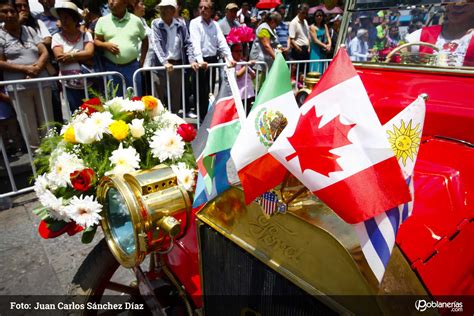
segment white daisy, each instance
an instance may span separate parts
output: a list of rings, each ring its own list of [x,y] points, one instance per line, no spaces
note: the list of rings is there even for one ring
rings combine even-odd
[[[82,196],[82,194],[79,198],[75,196],[69,201],[69,205],[65,207],[66,210],[70,217],[79,225],[85,228],[98,224],[100,219],[102,219],[99,213],[100,213],[102,209],[102,205],[95,200],[93,196]]]
[[[181,162],[176,165],[172,165],[171,167],[173,171],[176,175],[177,176],[178,184],[182,186],[185,190],[190,191],[192,191],[195,183],[195,174],[194,170],[187,168],[187,166],[182,162]]]
[[[157,158],[162,162],[168,159],[176,159],[181,158],[184,152],[184,148],[185,144],[180,136],[176,132],[173,128],[167,128],[165,129],[157,130],[151,138],[150,146],[153,156]]]
[[[48,183],[47,174],[45,173],[36,178],[34,186],[34,190],[36,194],[38,197],[46,191],[48,187]]]
[[[70,218],[65,208],[63,199],[62,197],[58,198],[49,190],[44,190],[41,194],[37,195],[40,202],[44,207],[48,208],[48,214],[53,218],[57,220],[61,220],[66,222],[70,222]]]
[[[144,103],[142,101],[124,100],[123,99],[122,106],[122,111],[130,112],[135,111],[144,111],[145,109]]]
[[[77,170],[81,170],[85,168],[83,161],[75,155],[67,152],[60,152],[60,154],[52,158],[50,162],[50,172],[47,177],[49,184],[53,187],[63,187],[71,184],[70,179],[70,174]]]
[[[94,112],[90,117],[85,123],[89,126],[88,122],[92,121],[92,125],[97,135],[96,138],[97,142],[98,141],[102,139],[103,132],[104,133],[108,131],[108,126],[114,121],[110,112]]]
[[[113,169],[107,172],[106,171],[106,175],[115,175],[120,176],[126,173],[132,172],[140,168],[139,164],[140,160],[139,154],[134,147],[123,148],[122,143],[120,143],[119,148],[113,151],[109,159],[113,165]]]
[[[134,138],[139,138],[143,136],[145,134],[145,130],[143,125],[144,119],[133,119],[129,125],[131,134]]]

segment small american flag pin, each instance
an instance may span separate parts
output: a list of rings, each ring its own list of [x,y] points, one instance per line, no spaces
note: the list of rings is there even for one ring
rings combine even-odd
[[[276,212],[282,213],[286,213],[286,205],[283,203],[279,202],[278,195],[274,192],[269,191],[271,192],[266,192],[256,199],[256,201],[262,208],[264,214],[269,217],[275,213]]]

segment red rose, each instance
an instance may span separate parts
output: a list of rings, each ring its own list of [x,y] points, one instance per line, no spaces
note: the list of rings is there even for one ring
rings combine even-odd
[[[70,174],[70,178],[71,182],[72,185],[75,190],[84,192],[90,189],[92,185],[95,181],[95,174],[93,170],[89,168],[87,168],[80,171],[78,170]]]
[[[79,232],[83,230],[84,228],[72,221],[68,223],[64,223],[63,225],[49,225],[46,221],[42,220],[39,225],[38,230],[40,236],[45,239],[55,238],[65,233],[66,233],[70,236],[72,236]]]
[[[131,98],[131,101],[141,101],[141,97],[135,96]]]
[[[85,101],[84,102],[80,107],[80,111],[81,110],[88,113],[89,115],[95,112],[97,112],[102,108],[101,101],[99,98],[95,97]]]
[[[177,131],[178,135],[180,135],[185,142],[191,142],[196,136],[196,130],[191,124],[183,123],[178,126]]]

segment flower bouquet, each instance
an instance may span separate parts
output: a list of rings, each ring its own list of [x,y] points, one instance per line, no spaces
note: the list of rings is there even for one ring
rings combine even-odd
[[[192,125],[186,123],[182,118],[167,111],[158,99],[151,96],[127,99],[117,97],[105,102],[98,98],[86,100],[73,115],[69,123],[62,126],[60,133],[52,129],[43,140],[35,156],[35,164],[37,171],[34,188],[42,207],[34,211],[41,219],[39,234],[45,238],[52,238],[65,233],[72,235],[83,231],[82,239],[84,243],[90,242],[93,238],[101,218],[102,206],[96,199],[96,187],[102,176],[119,176],[140,169],[148,169],[160,164],[165,164],[171,167],[177,175],[178,183],[191,192],[194,188],[195,174],[195,162],[190,143],[196,135],[196,131]]]

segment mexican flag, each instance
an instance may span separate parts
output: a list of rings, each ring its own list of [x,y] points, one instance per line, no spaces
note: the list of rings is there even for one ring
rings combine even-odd
[[[276,139],[288,122],[297,119],[299,111],[291,86],[290,72],[282,55],[278,53],[271,69],[260,91],[250,114],[242,124],[241,130],[231,150],[231,156],[234,162],[244,190],[246,203],[248,204],[265,192],[279,184],[283,179],[287,171],[277,160],[268,153],[268,149]]]

